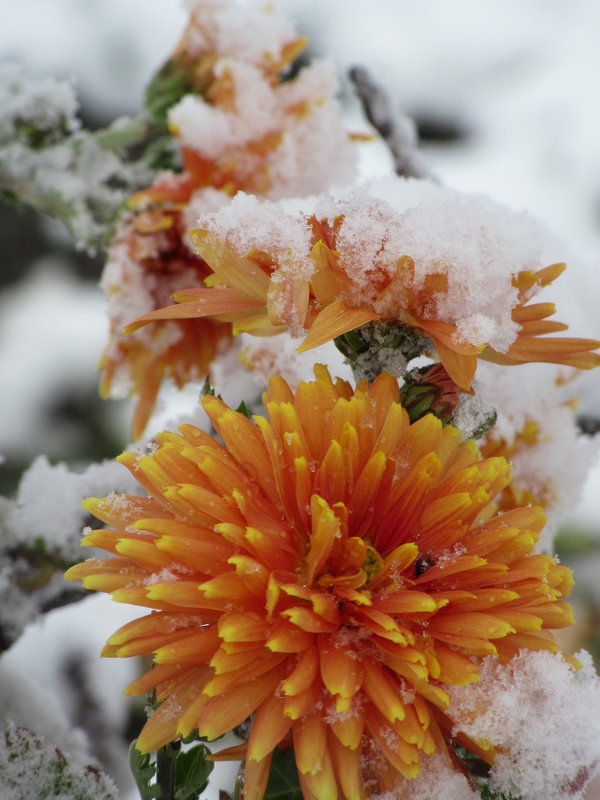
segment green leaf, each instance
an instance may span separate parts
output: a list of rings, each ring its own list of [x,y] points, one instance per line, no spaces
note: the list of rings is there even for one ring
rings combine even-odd
[[[188,750],[180,752],[177,758],[175,766],[175,800],[197,800],[208,784],[208,778],[215,764],[205,759],[211,752],[205,745],[200,744]]]
[[[151,762],[149,753],[142,755],[135,747],[137,739],[131,743],[129,750],[129,761],[132,772],[142,800],[153,800],[161,796],[161,788],[155,783],[151,784],[156,772],[156,768],[155,764]]]
[[[94,135],[97,143],[102,149],[114,152],[120,155],[125,154],[128,149],[144,141],[151,134],[151,122],[142,115],[135,117],[121,117],[116,120],[107,127],[97,131]]]
[[[297,770],[294,757],[294,753],[292,749],[283,751],[275,747],[268,783],[264,797],[264,800],[273,800],[278,797],[281,800],[302,800],[302,793],[300,788]]]

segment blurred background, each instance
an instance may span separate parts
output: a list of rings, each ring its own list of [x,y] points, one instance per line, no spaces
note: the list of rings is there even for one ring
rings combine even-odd
[[[525,209],[552,228],[557,238],[557,260],[568,258],[569,267],[559,316],[578,334],[600,338],[600,102],[600,5],[594,0],[467,0],[415,2],[408,0],[275,0],[271,3],[297,22],[298,31],[311,39],[304,58],[326,55],[334,59],[342,81],[342,97],[349,128],[366,129],[345,72],[360,63],[387,88],[396,105],[415,120],[423,152],[436,176],[452,188],[485,194],[517,210]],[[128,443],[129,401],[100,401],[96,368],[107,333],[103,295],[97,287],[103,260],[75,250],[62,225],[29,211],[2,204],[0,220],[0,496],[15,492],[21,473],[39,453],[77,467],[118,454]],[[187,17],[182,0],[21,0],[5,13],[0,31],[0,59],[21,63],[30,76],[74,77],[85,127],[104,127],[117,116],[141,111],[144,87],[176,43]],[[135,796],[117,740],[134,738],[141,711],[119,699],[120,690],[135,675],[135,664],[100,663],[95,657],[107,636],[131,614],[99,597],[55,612],[36,624],[2,657],[15,667],[25,662],[31,678],[53,685],[71,723],[88,730],[94,750],[123,788],[123,796]],[[559,555],[576,569],[578,625],[573,644],[600,653],[600,471],[596,467],[558,540]],[[364,176],[389,172],[392,164],[384,146],[372,144],[363,157]],[[582,386],[582,411],[600,416],[600,375],[591,373]],[[600,797],[600,790],[589,788],[586,798]],[[36,653],[44,652],[43,666]]]

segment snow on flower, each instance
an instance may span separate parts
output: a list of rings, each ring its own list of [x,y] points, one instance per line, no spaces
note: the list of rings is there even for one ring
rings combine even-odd
[[[451,702],[449,711],[454,715],[456,732],[465,732],[472,737],[489,739],[496,743],[496,755],[490,775],[490,784],[494,790],[520,797],[524,800],[561,800],[582,798],[585,785],[600,768],[600,681],[595,672],[590,655],[584,651],[576,655],[583,666],[577,671],[559,656],[546,652],[532,652],[524,651],[507,664],[501,664],[496,660],[486,658],[480,671],[481,679],[478,684],[468,687],[454,687],[450,690]]]
[[[377,181],[334,198],[323,198],[310,213],[296,214],[254,198],[240,198],[221,210],[200,220],[200,227],[191,233],[196,249],[214,272],[206,281],[207,288],[194,287],[174,294],[177,305],[145,315],[128,327],[132,330],[159,319],[212,316],[234,320],[234,330],[268,335],[287,327],[296,336],[306,335],[299,350],[308,350],[375,320],[393,320],[428,337],[450,377],[461,389],[469,389],[479,358],[512,365],[539,360],[590,369],[600,363],[595,340],[547,336],[566,329],[564,324],[547,319],[555,312],[554,304],[528,302],[543,288],[555,280],[564,269],[563,263],[543,267],[539,261],[542,231],[527,215],[511,212],[484,198],[444,189],[425,180],[395,178]],[[247,216],[252,218],[251,232],[246,238]],[[254,225],[262,210],[262,227]]]
[[[70,569],[66,576],[121,601],[152,609],[150,614],[124,626],[110,638],[102,653],[107,656],[154,655],[154,667],[126,690],[133,695],[155,690],[160,705],[143,729],[137,746],[146,753],[194,730],[213,740],[254,714],[246,752],[245,797],[260,798],[264,793],[274,747],[292,744],[304,797],[353,797],[405,790],[405,782],[427,771],[430,755],[449,758],[451,739],[491,764],[495,741],[455,733],[455,720],[448,711],[449,687],[477,683],[482,657],[507,663],[522,650],[558,652],[550,630],[571,624],[573,612],[563,599],[572,586],[570,571],[532,550],[545,521],[541,508],[517,507],[495,516],[493,501],[509,482],[509,468],[503,458],[482,459],[473,441],[460,442],[460,432],[429,414],[411,425],[401,404],[397,381],[386,373],[354,390],[343,380],[332,381],[325,367],[315,367],[316,381],[300,384],[294,394],[282,378],[273,378],[264,399],[267,416],[250,419],[211,396],[202,403],[223,444],[191,425],[157,437],[158,449],[145,457],[127,453],[120,458],[150,495],[144,499],[116,495],[87,501],[86,509],[113,528],[91,531],[84,544],[108,550],[113,558],[87,561]]]

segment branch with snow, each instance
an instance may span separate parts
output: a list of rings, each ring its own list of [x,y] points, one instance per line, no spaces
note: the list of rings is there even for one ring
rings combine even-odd
[[[81,767],[71,764],[61,750],[47,743],[29,729],[11,725],[4,736],[4,742],[0,742],[0,772],[3,784],[2,793],[3,800],[29,800],[34,797],[43,800],[54,798],[69,798],[73,800],[116,800],[117,792],[113,782],[98,767],[91,765]]]
[[[398,109],[385,89],[375,81],[367,69],[362,66],[355,66],[349,70],[349,76],[368,120],[386,143],[392,155],[396,174],[407,177],[431,177],[431,171],[425,159],[419,151],[416,128],[413,120]]]
[[[88,592],[65,582],[62,575],[65,568],[83,559],[80,538],[87,516],[81,505],[83,499],[91,495],[101,495],[118,485],[124,490],[135,491],[135,485],[128,472],[112,461],[92,465],[82,472],[73,472],[64,464],[51,465],[45,456],[39,456],[23,476],[15,502],[0,497],[0,648],[0,652],[9,648],[21,634],[26,626],[42,614],[84,598]]]
[[[144,117],[117,119],[106,129],[95,132],[84,131],[77,116],[78,105],[72,83],[63,80],[27,78],[16,64],[1,64],[0,72],[0,197],[25,204],[62,221],[73,236],[77,247],[92,253],[97,250],[126,197],[151,179],[152,171],[141,161],[128,161],[124,156],[130,147],[146,139],[150,131],[150,121]]]

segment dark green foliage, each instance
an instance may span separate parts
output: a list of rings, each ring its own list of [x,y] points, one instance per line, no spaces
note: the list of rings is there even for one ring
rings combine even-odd
[[[302,794],[300,788],[297,770],[294,757],[294,753],[292,749],[286,750],[282,750],[275,748],[268,782],[265,794],[265,800],[302,800]]]
[[[188,750],[180,752],[177,756],[175,763],[175,791],[174,796],[175,800],[197,800],[208,785],[209,776],[214,766],[213,762],[207,761],[207,757],[210,753],[209,749],[203,744],[199,744]]]
[[[136,749],[134,741],[130,747],[130,765],[142,800],[155,800],[160,797],[166,800],[198,800],[208,784],[209,776],[214,766],[212,762],[207,760],[210,750],[202,743],[184,751],[180,750],[180,742],[168,744],[157,752],[156,762],[152,761],[149,754],[143,755]]]
[[[481,788],[481,794],[482,800],[519,800],[521,799],[511,794],[506,795],[502,793],[498,792],[493,792],[490,788],[488,784],[484,784]]]

